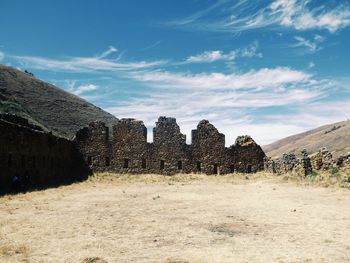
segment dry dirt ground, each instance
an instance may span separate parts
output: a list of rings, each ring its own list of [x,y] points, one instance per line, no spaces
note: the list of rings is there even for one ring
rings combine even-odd
[[[261,176],[247,179],[243,176],[223,176],[179,175],[172,177],[155,175],[123,176],[110,175],[91,179],[85,182],[57,188],[0,198],[0,262],[172,262],[350,262],[350,189],[330,188],[300,185],[292,182],[287,182],[278,177]]]

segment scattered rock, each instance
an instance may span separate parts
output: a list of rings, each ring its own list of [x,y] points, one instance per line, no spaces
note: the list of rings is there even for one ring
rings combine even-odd
[[[80,263],[108,263],[108,262],[102,259],[103,258],[95,257],[89,257],[91,258],[86,258]]]

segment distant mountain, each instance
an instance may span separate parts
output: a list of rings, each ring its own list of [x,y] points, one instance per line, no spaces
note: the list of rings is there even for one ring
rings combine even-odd
[[[293,152],[294,153],[299,154],[301,150],[305,148],[309,153],[313,153],[317,151],[322,147],[327,147],[331,152],[332,150],[334,156],[338,156],[345,153],[350,152],[350,120],[340,122],[326,125],[325,125],[315,129],[302,133],[284,138],[268,145],[262,147],[267,155],[273,158],[278,157],[285,153]]]
[[[104,121],[108,126],[114,123],[119,119],[88,102],[51,84],[42,81],[36,78],[30,72],[23,72],[13,68],[4,65],[0,65],[0,113],[8,113],[15,114],[21,117],[28,119],[30,123],[41,127],[43,130],[50,131],[54,134],[62,137],[71,138],[74,136],[77,130],[93,121],[99,120]]]

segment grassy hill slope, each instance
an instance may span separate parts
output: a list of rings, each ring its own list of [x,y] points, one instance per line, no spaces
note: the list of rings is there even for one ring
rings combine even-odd
[[[56,135],[68,138],[72,138],[75,134],[77,130],[91,122],[97,120],[103,121],[110,125],[116,122],[117,118],[88,102],[55,86],[37,79],[29,74],[4,65],[0,65],[0,113],[12,113],[28,119],[31,123],[41,126],[44,130],[49,131]]]
[[[350,152],[350,120],[345,121],[326,125],[317,128],[306,132],[291,136],[285,138],[277,141],[271,144],[263,146],[265,153],[269,156],[274,158],[280,156],[284,153],[293,152],[299,154],[302,149],[307,149],[309,153],[313,153],[317,151],[322,147],[327,147],[330,151],[334,151],[334,155],[337,156]]]

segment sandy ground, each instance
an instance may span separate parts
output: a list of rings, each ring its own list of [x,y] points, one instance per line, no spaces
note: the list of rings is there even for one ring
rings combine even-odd
[[[346,189],[301,186],[275,178],[266,178],[243,180],[228,176],[220,177],[200,177],[189,180],[164,178],[154,176],[149,180],[113,180],[91,181],[43,191],[4,197],[0,198],[0,262],[81,262],[89,258],[98,257],[108,262],[350,262],[350,191]]]

